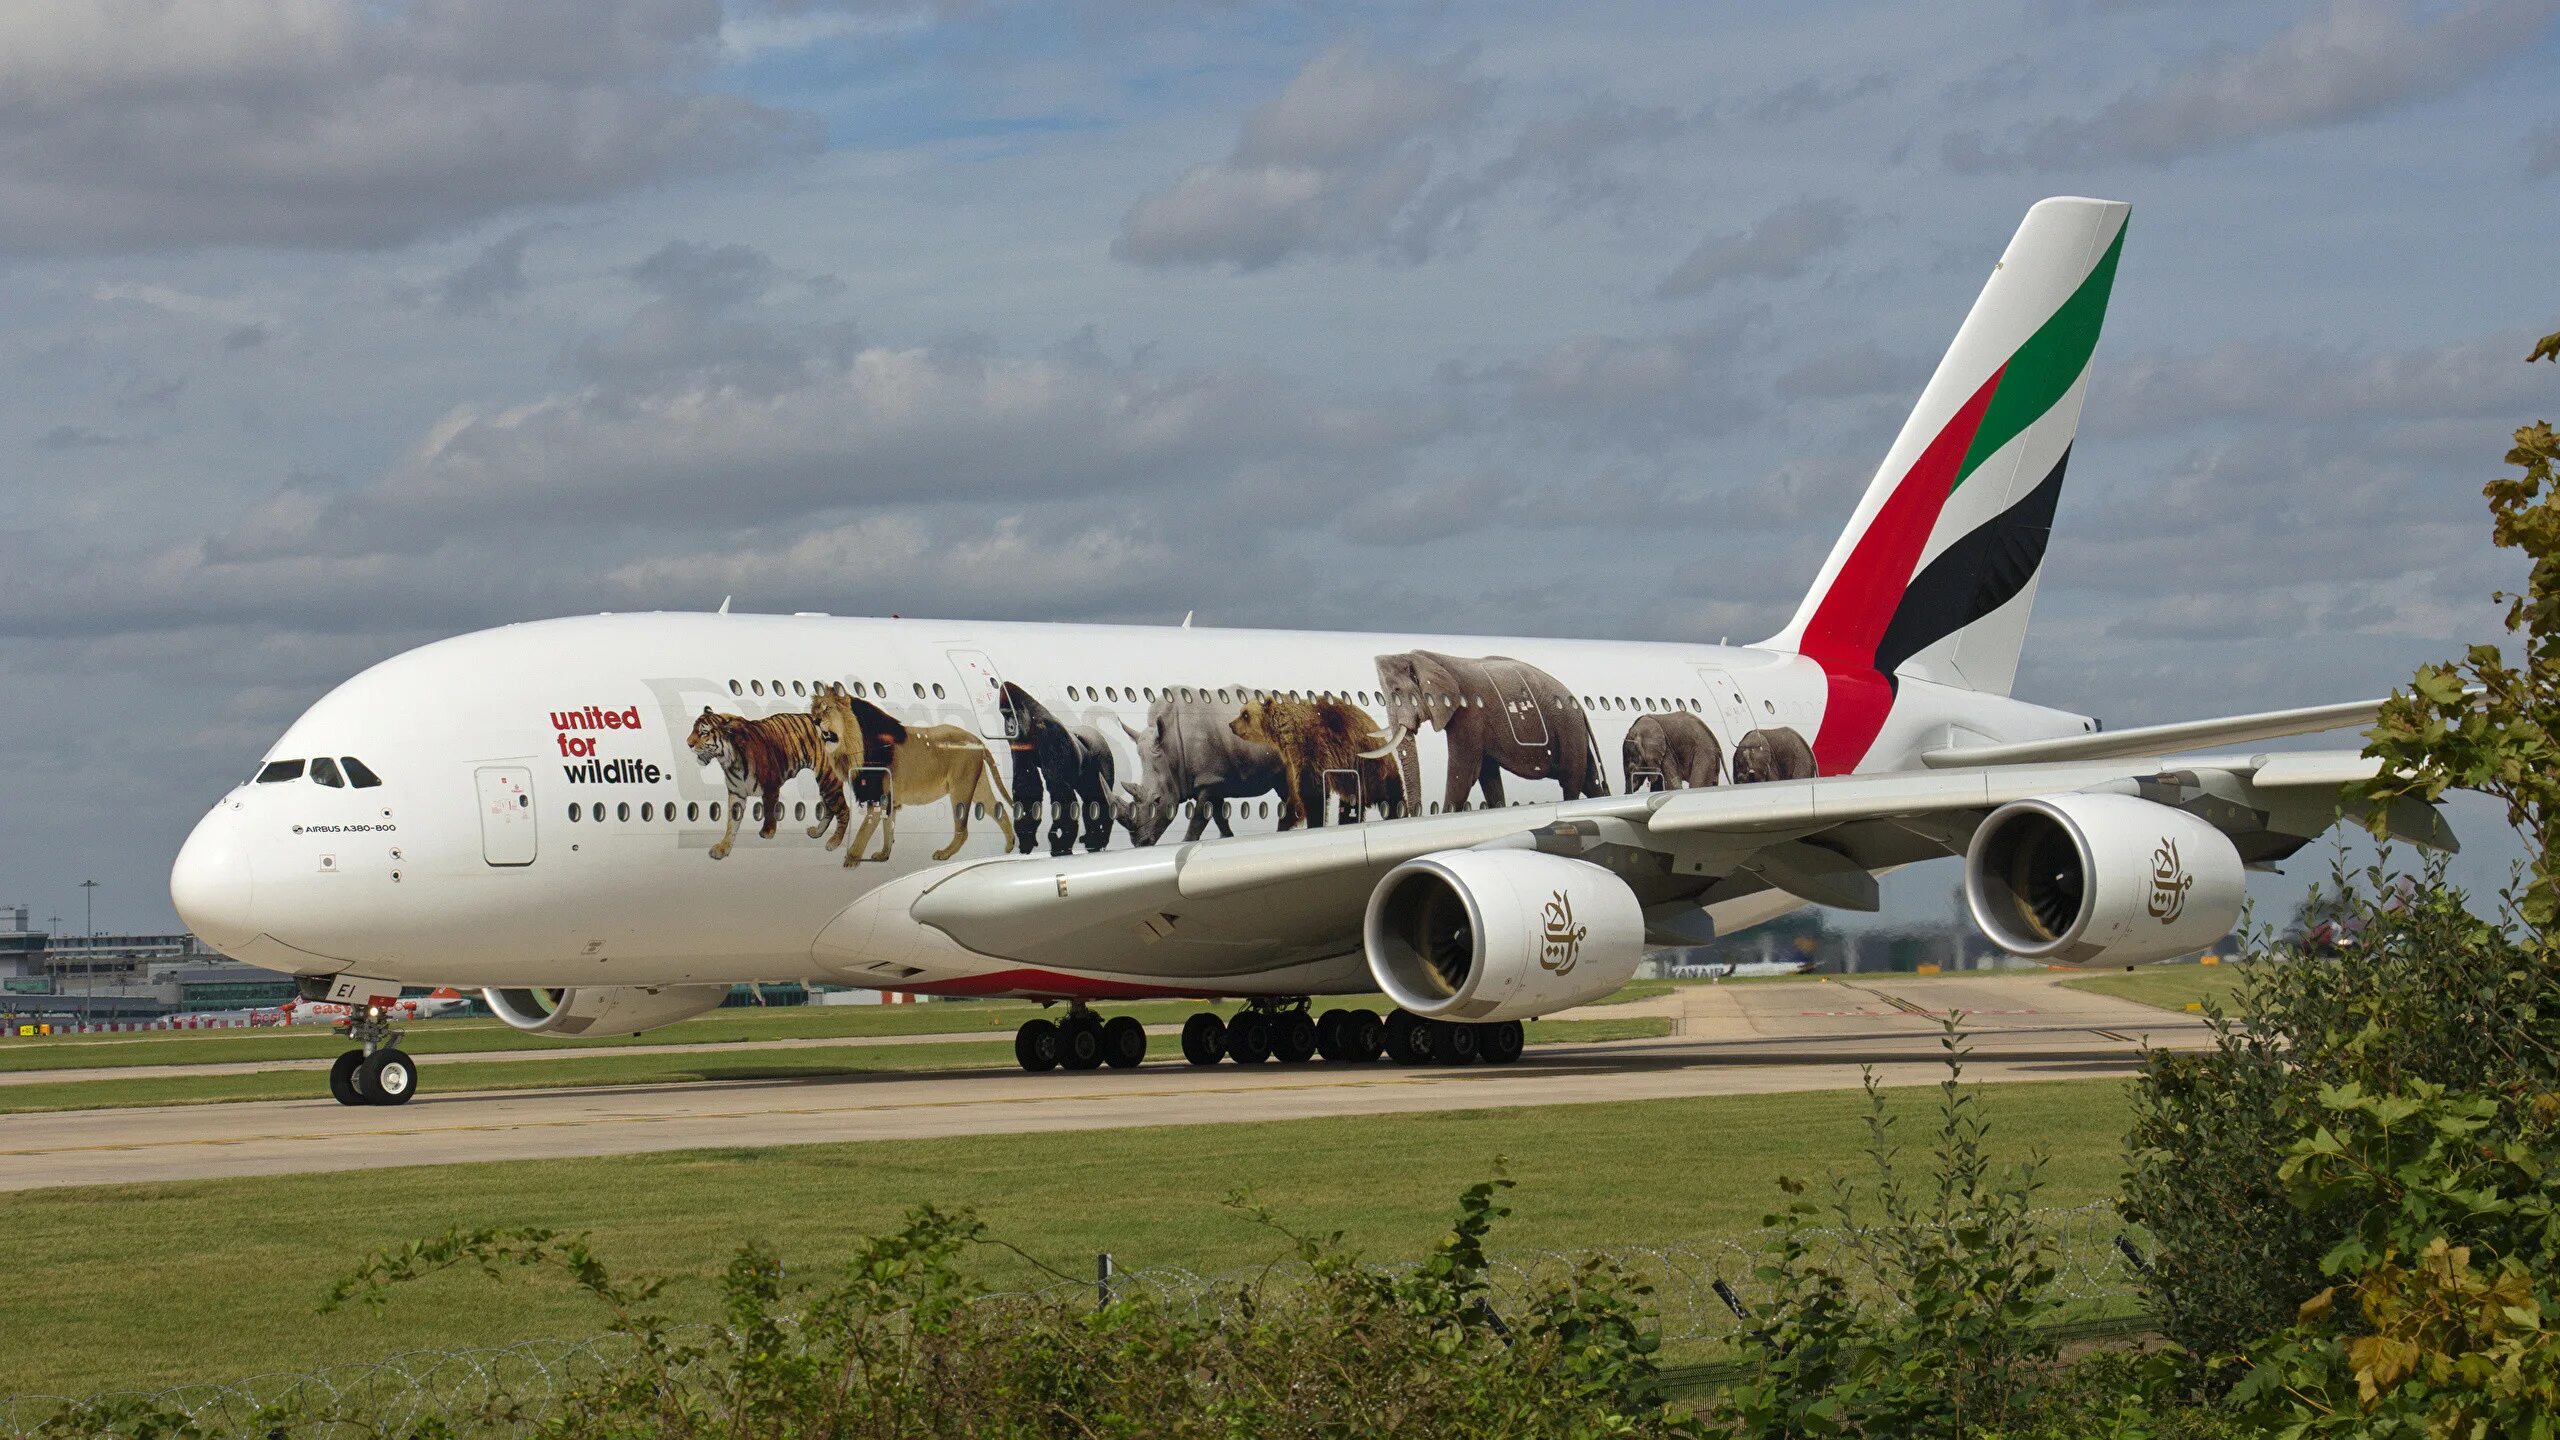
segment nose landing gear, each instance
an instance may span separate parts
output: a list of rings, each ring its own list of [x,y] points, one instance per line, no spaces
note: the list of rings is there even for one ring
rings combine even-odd
[[[416,1063],[396,1046],[403,1037],[381,1006],[369,1006],[341,1025],[348,1037],[360,1047],[343,1052],[332,1064],[329,1079],[330,1094],[341,1105],[397,1105],[407,1103],[415,1094],[418,1082]]]

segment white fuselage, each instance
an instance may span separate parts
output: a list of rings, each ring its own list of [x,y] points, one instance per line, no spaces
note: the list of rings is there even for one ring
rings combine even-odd
[[[1019,827],[1042,855],[1061,834],[1077,849],[1131,847],[1132,827],[1092,816],[1080,791],[1017,825],[1018,794],[1041,769],[1024,695],[1085,749],[1103,748],[1114,810],[1153,800],[1171,813],[1158,845],[1184,844],[1195,814],[1222,799],[1235,834],[1267,833],[1289,822],[1289,780],[1245,776],[1205,799],[1182,770],[1263,697],[1298,709],[1323,697],[1373,751],[1409,732],[1412,753],[1311,768],[1297,807],[1311,824],[1486,805],[1489,776],[1507,805],[1562,799],[1565,783],[1628,789],[1629,729],[1645,716],[1694,716],[1715,739],[1724,784],[1751,731],[1817,741],[1827,701],[1821,668],[1792,653],[1684,644],[708,614],[631,614],[532,622],[459,637],[403,654],[350,679],[295,721],[268,761],[356,758],[380,784],[327,786],[310,776],[240,785],[197,827],[173,874],[173,895],[204,939],[233,956],[300,974],[350,972],[412,984],[551,987],[879,977],[812,955],[816,937],[853,902],[893,879],[1006,855]],[[812,710],[814,690],[840,686],[905,727],[913,754],[875,768],[873,791],[896,798],[894,845],[873,861],[886,836],[813,839],[824,799],[815,767],[797,766],[780,782],[770,838],[756,768],[705,763],[688,743],[707,711],[749,723]],[[1933,746],[2080,734],[2084,718],[2005,699],[1905,680],[1876,742],[1834,769],[1897,770]],[[1208,990],[1235,995],[1370,989],[1349,935],[1338,963],[1224,976]],[[892,988],[995,994],[1024,988],[958,955]],[[929,787],[945,774],[974,772],[973,746],[1004,798],[962,800],[968,837],[957,851],[954,805]],[[1380,664],[1417,653],[1482,662],[1453,684]],[[1749,915],[1715,916],[1726,929],[1798,903],[1763,894]],[[857,752],[832,779],[848,785],[863,767]],[[859,832],[873,807],[856,799],[849,819]],[[1162,721],[1173,726],[1179,755],[1164,754]]]

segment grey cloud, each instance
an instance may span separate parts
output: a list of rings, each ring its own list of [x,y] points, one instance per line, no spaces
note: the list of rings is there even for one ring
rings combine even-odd
[[[2546,124],[2531,131],[2524,141],[2527,174],[2532,178],[2543,179],[2560,173],[2560,124]]]
[[[2495,67],[2529,51],[2560,8],[2560,0],[2476,0],[2448,9],[2396,0],[2330,0],[2256,49],[2219,48],[2148,84],[2136,86],[2086,119],[2053,120],[1998,141],[1975,129],[1948,136],[1941,149],[1948,167],[1958,171],[2059,168],[2112,159],[2163,164],[2284,132],[2357,120],[2400,106],[2453,93]]]
[[[1807,197],[1780,207],[1744,230],[1709,235],[1657,285],[1657,293],[1664,296],[1691,294],[1742,278],[1787,279],[1802,273],[1812,258],[1842,246],[1848,240],[1857,211],[1847,201],[1834,197]]]
[[[225,335],[222,341],[222,349],[227,353],[237,353],[260,347],[268,341],[270,334],[268,327],[259,323],[251,323],[235,327]]]
[[[1240,270],[1264,269],[1296,253],[1412,255],[1432,242],[1427,229],[1415,229],[1406,212],[1428,182],[1438,161],[1431,142],[1469,129],[1490,94],[1489,83],[1466,75],[1467,56],[1419,68],[1344,44],[1315,57],[1273,100],[1248,115],[1228,159],[1192,168],[1166,189],[1141,198],[1129,211],[1111,251],[1116,258],[1146,266],[1229,264]]]
[[[522,205],[591,199],[672,176],[744,164],[820,143],[814,119],[699,88],[700,75],[717,56],[719,0],[656,0],[599,8],[569,0],[418,0],[394,7],[349,0],[93,0],[93,4],[0,6],[0,92],[11,96],[0,140],[0,251],[162,251],[223,244],[376,248]]]
[[[732,243],[716,247],[683,241],[671,242],[630,268],[630,278],[668,301],[711,309],[735,305],[761,297],[775,280],[775,268],[768,257],[748,245]]]
[[[1879,72],[1837,82],[1809,76],[1755,97],[1741,105],[1738,112],[1747,120],[1766,125],[1781,125],[1831,113],[1866,99],[1891,94],[1896,82],[1891,75]]]
[[[1754,307],[1721,317],[1716,323],[1685,331],[1636,336],[1588,334],[1557,341],[1529,358],[1473,369],[1445,366],[1441,378],[1452,383],[1499,386],[1505,413],[1576,435],[1589,443],[1625,446],[1677,435],[1709,435],[1730,431],[1761,413],[1759,398],[1739,377],[1741,356],[1757,344],[1769,312]]]
[[[2318,342],[2263,340],[2235,342],[2190,356],[2139,355],[2117,360],[2100,353],[2086,425],[2096,433],[2174,430],[2204,423],[2280,419],[2315,421],[2519,416],[2550,397],[2548,378],[2522,362],[2535,333],[2520,330],[2434,346],[2358,351]]]
[[[513,231],[484,246],[472,260],[438,278],[430,288],[439,306],[450,313],[480,312],[525,295],[530,287],[523,266],[528,245],[537,228],[525,227]]]
[[[1803,399],[1863,398],[1880,395],[1916,395],[1932,372],[1933,359],[1917,354],[1889,352],[1872,341],[1863,341],[1815,354],[1777,374],[1771,385],[1780,397]]]
[[[36,437],[34,443],[40,449],[57,451],[107,447],[127,443],[126,438],[67,423],[51,427]]]

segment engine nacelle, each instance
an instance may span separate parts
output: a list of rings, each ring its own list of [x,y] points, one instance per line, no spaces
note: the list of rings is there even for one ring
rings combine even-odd
[[[484,999],[498,1018],[519,1031],[587,1038],[605,1038],[631,1035],[709,1011],[721,1004],[732,988],[728,984],[649,987],[633,986],[483,990]]]
[[[1420,1016],[1475,1024],[1524,1019],[1605,997],[1629,981],[1643,952],[1644,928],[1640,902],[1623,881],[1602,868],[1577,860],[1527,851],[1458,851],[1427,854],[1396,867],[1378,884],[1367,907],[1363,938],[1370,970],[1382,991],[1403,1009]]]
[[[1975,831],[1965,859],[1965,896],[1974,921],[2001,948],[2019,956],[2070,965],[2147,963],[2201,951],[2230,932],[2245,899],[2244,865],[2229,839],[2209,824],[2180,810],[2126,795],[2072,794],[2016,801],[1997,810]]]

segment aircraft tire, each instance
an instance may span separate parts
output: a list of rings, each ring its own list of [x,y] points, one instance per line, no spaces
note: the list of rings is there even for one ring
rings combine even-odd
[[[1259,1065],[1271,1056],[1273,1045],[1273,1026],[1270,1017],[1262,1012],[1247,1010],[1236,1014],[1226,1025],[1226,1046],[1228,1058],[1240,1065]]]
[[[1478,1057],[1480,1046],[1478,1027],[1461,1023],[1436,1021],[1430,1041],[1434,1063],[1459,1066],[1473,1063]]]
[[[1344,1048],[1344,1023],[1351,1013],[1338,1008],[1323,1012],[1316,1020],[1317,1052],[1327,1062],[1339,1062],[1349,1058]]]
[[[1225,1023],[1213,1012],[1203,1011],[1186,1018],[1181,1037],[1181,1046],[1186,1061],[1196,1067],[1213,1066],[1226,1056],[1227,1040]]]
[[[329,1075],[329,1089],[332,1097],[341,1105],[354,1106],[369,1103],[357,1085],[357,1073],[366,1058],[360,1049],[351,1049],[344,1052],[333,1062]]]
[[[1382,1039],[1386,1055],[1395,1065],[1411,1065],[1429,1063],[1426,1023],[1406,1011],[1398,1010],[1389,1015],[1382,1024]]]
[[[1103,1060],[1104,1052],[1101,1022],[1089,1016],[1071,1018],[1060,1027],[1061,1045],[1060,1063],[1063,1068],[1074,1071],[1085,1071],[1098,1068]]]
[[[414,1061],[396,1047],[378,1050],[363,1062],[358,1071],[358,1085],[367,1103],[388,1106],[403,1105],[413,1098],[417,1088],[417,1069]]]
[[[1282,1063],[1299,1064],[1312,1060],[1318,1052],[1320,1045],[1319,1025],[1305,1010],[1292,1010],[1275,1017],[1273,1024],[1273,1051]]]
[[[1144,1026],[1134,1017],[1124,1015],[1111,1018],[1103,1024],[1100,1034],[1104,1062],[1114,1068],[1134,1068],[1144,1061],[1148,1045],[1148,1038]]]
[[[1500,1065],[1516,1062],[1525,1050],[1525,1028],[1521,1021],[1514,1020],[1480,1027],[1478,1056],[1483,1063]]]
[[[1375,1062],[1380,1056],[1383,1044],[1383,1027],[1379,1017],[1372,1011],[1361,1009],[1344,1012],[1338,1029],[1343,1049],[1342,1060],[1354,1063]]]
[[[1056,1068],[1061,1058],[1062,1042],[1057,1025],[1044,1018],[1035,1018],[1018,1027],[1015,1045],[1017,1061],[1023,1071],[1037,1073]]]

